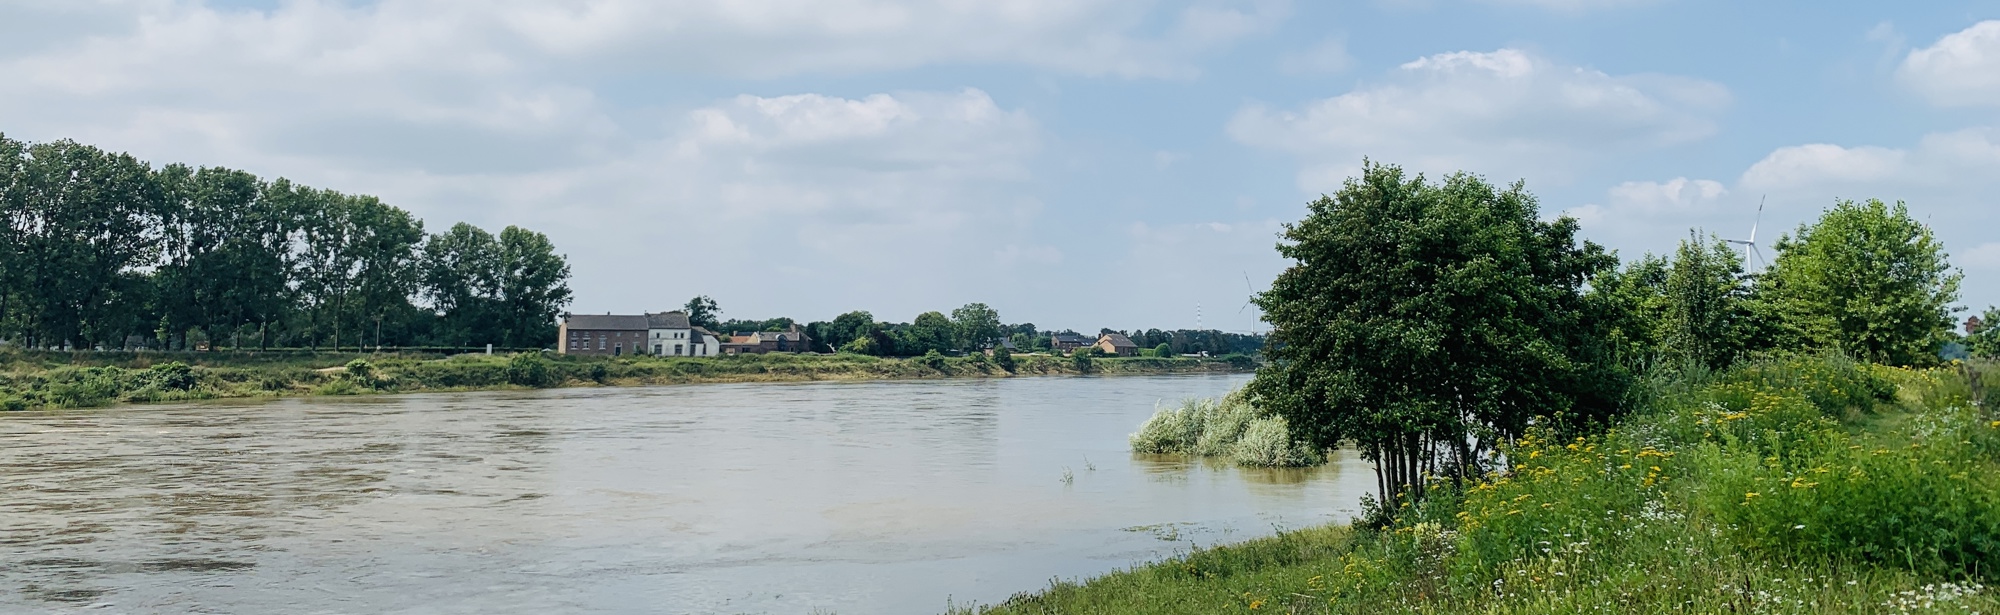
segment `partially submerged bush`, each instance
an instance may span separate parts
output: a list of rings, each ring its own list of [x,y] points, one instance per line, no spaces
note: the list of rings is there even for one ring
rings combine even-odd
[[[1323,453],[1296,441],[1282,418],[1263,414],[1251,402],[1245,390],[1237,389],[1221,399],[1186,399],[1178,405],[1160,408],[1128,440],[1134,452],[1154,454],[1182,454],[1207,457],[1230,457],[1242,466],[1291,467],[1317,465],[1325,460]]]
[[[1324,455],[1312,447],[1293,439],[1285,419],[1279,416],[1267,416],[1250,421],[1233,447],[1231,457],[1240,465],[1264,467],[1300,467],[1318,465],[1324,462]]]

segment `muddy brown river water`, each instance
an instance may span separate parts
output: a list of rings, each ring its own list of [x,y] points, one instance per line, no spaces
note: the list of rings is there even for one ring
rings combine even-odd
[[[1243,375],[677,386],[421,395],[143,406],[0,415],[0,613],[937,613],[952,603],[991,603],[1061,578],[1095,575],[1187,549],[1349,518],[1374,482],[1368,467],[1349,457],[1315,470],[1258,470],[1129,454],[1124,440],[1161,400],[1224,394]]]

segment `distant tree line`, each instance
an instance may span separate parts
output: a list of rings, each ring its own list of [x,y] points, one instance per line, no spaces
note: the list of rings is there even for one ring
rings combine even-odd
[[[224,168],[173,164],[156,168],[131,156],[69,141],[26,143],[0,136],[0,340],[30,348],[65,348],[326,347],[449,345],[545,346],[554,342],[556,314],[570,301],[568,264],[544,234],[509,226],[497,236],[462,222],[442,234],[426,235],[421,219],[370,196],[345,194]]]
[[[1535,198],[1518,183],[1503,189],[1463,172],[1436,181],[1407,176],[1398,167],[1372,164],[1336,193],[1312,202],[1306,219],[1286,227],[1280,253],[1295,263],[1255,300],[1275,329],[1265,364],[1250,387],[1257,403],[1286,418],[1297,438],[1320,448],[1353,442],[1378,468],[1384,502],[1422,493],[1432,477],[1468,478],[1496,469],[1498,445],[1521,438],[1533,424],[1561,433],[1605,424],[1629,407],[1634,384],[1647,372],[1717,369],[1749,356],[1772,353],[1833,353],[1890,365],[1933,365],[1951,342],[1991,354],[1997,334],[1985,323],[1961,341],[1953,327],[1960,277],[1930,229],[1913,219],[1901,203],[1841,201],[1774,244],[1775,259],[1754,275],[1728,243],[1693,232],[1670,257],[1645,256],[1621,265],[1616,255],[1577,237],[1578,223],[1572,218],[1542,219]]]
[[[978,352],[1001,345],[1004,340],[1023,352],[1050,351],[1052,335],[1077,332],[1069,330],[1051,331],[1038,329],[1033,323],[1004,324],[997,310],[982,303],[971,303],[949,312],[930,311],[918,315],[911,323],[880,322],[868,311],[854,311],[842,314],[830,321],[805,322],[800,328],[813,340],[815,350],[895,357],[921,356],[932,352],[951,354]],[[1263,347],[1263,336],[1211,331],[1150,329],[1125,335],[1154,355],[1163,347],[1171,354],[1255,354]],[[784,331],[798,323],[792,318],[752,319],[722,319],[716,301],[702,295],[689,301],[685,308],[691,323],[725,335],[764,331]],[[1104,328],[1100,333],[1125,333]]]

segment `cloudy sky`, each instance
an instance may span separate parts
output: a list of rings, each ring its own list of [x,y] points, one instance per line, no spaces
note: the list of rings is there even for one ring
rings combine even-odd
[[[1435,174],[1463,168],[1499,181],[1525,180],[1548,214],[1578,216],[1588,237],[1630,256],[1669,249],[1691,229],[1745,236],[1766,199],[1759,239],[1766,243],[1841,198],[1903,199],[1937,230],[1966,276],[1965,304],[2000,304],[2000,6],[1988,1],[1885,2],[1634,0],[0,0],[0,133],[30,141],[71,138],[155,161],[232,167],[343,191],[374,194],[420,215],[434,232],[464,220],[493,230],[513,223],[548,233],[572,259],[578,312],[659,310],[708,293],[732,316],[822,319],[856,308],[899,322],[923,311],[983,300],[1011,321],[1080,329],[1195,326],[1245,331],[1260,327],[1243,299],[1281,271],[1275,233],[1369,158]]]

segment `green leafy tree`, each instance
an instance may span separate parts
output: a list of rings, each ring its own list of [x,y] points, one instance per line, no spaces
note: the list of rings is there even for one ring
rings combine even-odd
[[[718,328],[721,313],[715,300],[705,295],[701,295],[690,299],[683,308],[686,313],[692,325],[713,330]]]
[[[1972,356],[1993,359],[2000,359],[2000,307],[1989,307],[1979,317],[1979,324],[1967,332],[1964,343]]]
[[[111,153],[69,141],[24,146],[0,145],[11,158],[5,205],[0,210],[9,248],[8,285],[14,298],[9,309],[28,346],[56,346],[89,347],[94,341],[114,345],[146,320],[136,310],[145,291],[134,286],[145,281],[136,269],[153,263],[159,247],[159,216],[164,198],[149,166],[127,155]]]
[[[936,351],[950,350],[957,335],[956,327],[943,313],[931,311],[919,315],[910,325],[899,330],[895,342],[897,353],[904,356],[914,356]]]
[[[421,276],[423,294],[442,316],[432,334],[447,345],[465,346],[501,340],[480,336],[499,330],[500,252],[498,241],[489,233],[470,224],[460,222],[444,233],[433,235],[424,243]]]
[[[971,303],[952,311],[952,320],[957,332],[955,343],[958,348],[968,351],[981,350],[1002,337],[1002,325],[997,311],[982,303]]]
[[[1155,357],[1168,358],[1175,356],[1169,344],[1165,343],[1160,343],[1153,349]]]
[[[1945,251],[1929,229],[1909,216],[1905,204],[1888,205],[1879,200],[1841,201],[1826,211],[1816,223],[1800,226],[1793,236],[1781,237],[1775,245],[1778,256],[1757,282],[1752,308],[1775,328],[1771,342],[1779,347],[1838,351],[1863,360],[1898,365],[1933,364],[1953,322],[1951,304],[1957,300],[1961,275],[1949,265]]]
[[[1745,349],[1751,316],[1747,304],[1749,289],[1744,279],[1741,261],[1721,240],[1705,240],[1696,234],[1681,243],[1664,282],[1660,318],[1662,350],[1668,360],[1719,368],[1727,366]]]
[[[1606,342],[1621,363],[1635,369],[1642,369],[1658,360],[1661,352],[1663,327],[1659,324],[1666,320],[1666,282],[1670,269],[1669,260],[1648,254],[1626,264],[1622,270],[1615,269],[1604,272],[1592,280],[1585,300],[1593,305],[1593,311],[1600,315]]]
[[[1603,318],[1581,292],[1586,282],[1614,268],[1616,259],[1588,241],[1578,245],[1574,219],[1541,220],[1534,197],[1518,184],[1502,190],[1469,173],[1454,174],[1437,183],[1405,176],[1400,168],[1372,163],[1334,195],[1312,202],[1306,219],[1286,227],[1278,252],[1295,263],[1254,300],[1274,327],[1274,341],[1250,388],[1259,403],[1284,417],[1309,446],[1325,449],[1352,439],[1379,469],[1381,495],[1390,502],[1410,490],[1422,497],[1425,476],[1474,476],[1498,441],[1520,436],[1536,415],[1560,426],[1611,416],[1627,381],[1602,339]]]
[[[502,333],[505,344],[511,347],[547,347],[555,343],[557,334],[556,317],[572,300],[572,293],[567,284],[571,272],[565,256],[556,253],[552,242],[544,234],[510,225],[502,231],[499,238],[500,269],[499,273]]]
[[[820,329],[820,337],[817,341],[834,348],[843,348],[852,342],[866,338],[871,338],[881,328],[870,312],[857,310],[839,315]],[[876,354],[876,352],[864,352],[863,354]]]

